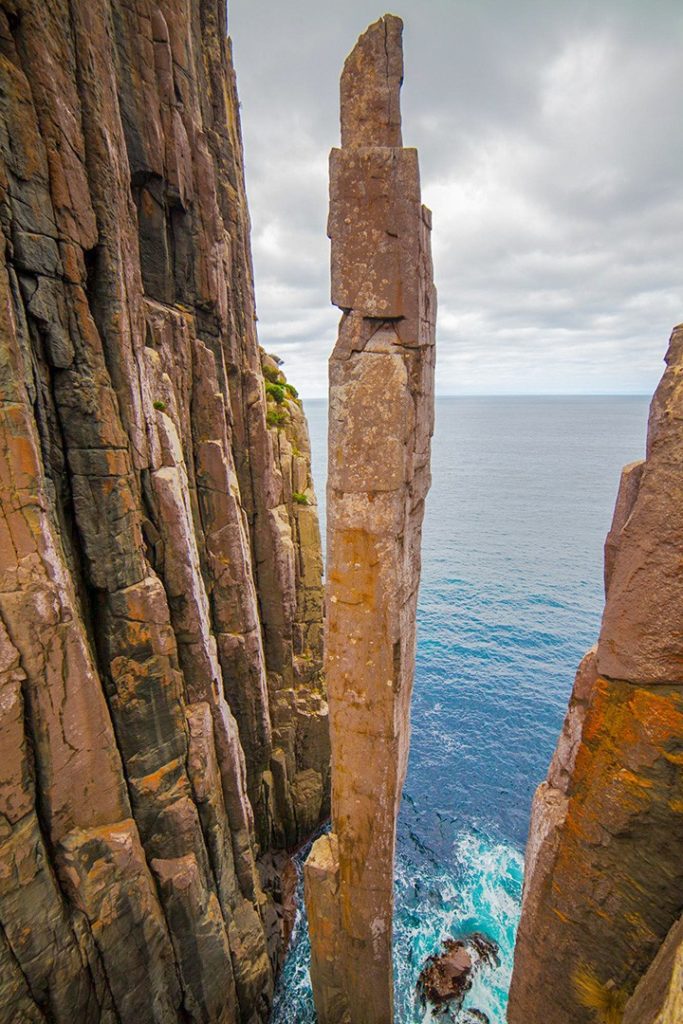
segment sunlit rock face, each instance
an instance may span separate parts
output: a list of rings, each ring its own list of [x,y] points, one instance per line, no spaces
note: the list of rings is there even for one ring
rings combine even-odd
[[[517,943],[509,1009],[510,1024],[542,1019],[550,1024],[588,1024],[597,1020],[666,1024],[682,1018],[680,995],[682,941],[679,917],[683,900],[683,582],[681,567],[683,548],[683,328],[677,327],[671,336],[666,370],[651,404],[645,461],[625,467],[605,552],[606,603],[599,642],[579,669],[563,731],[547,779],[535,796],[527,854],[523,909]]]
[[[357,1024],[376,1024],[393,1020],[392,957],[393,871],[397,814],[408,757],[422,517],[429,483],[430,440],[433,428],[434,333],[436,308],[429,243],[430,213],[421,205],[417,151],[402,148],[399,97],[403,68],[400,18],[387,14],[364,33],[346,61],[341,81],[342,148],[331,151],[329,232],[332,246],[332,300],[343,312],[338,339],[330,361],[329,451],[325,672],[328,686],[332,748],[332,832],[315,843],[306,867],[306,890],[312,948],[311,977],[320,1024],[347,1020]]]
[[[276,911],[259,878],[258,855],[298,842],[329,812],[329,749],[322,679],[321,557],[305,421],[295,394],[257,344],[238,110],[223,3],[218,0],[44,0],[9,0],[0,4],[0,318],[0,1021],[84,1022],[266,1022],[279,943]]]

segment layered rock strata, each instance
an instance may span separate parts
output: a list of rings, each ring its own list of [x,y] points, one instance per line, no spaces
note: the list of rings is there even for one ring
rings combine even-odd
[[[338,340],[330,361],[330,380],[325,672],[329,691],[332,750],[332,832],[315,843],[304,872],[312,952],[311,975],[319,1024],[351,1020],[355,1024],[385,1024],[393,1019],[392,948],[393,872],[397,816],[409,749],[409,719],[415,648],[415,621],[424,501],[430,483],[429,458],[433,419],[434,338],[436,303],[430,256],[430,213],[421,205],[417,152],[402,147],[399,95],[403,72],[401,19],[388,15],[367,29],[346,61],[341,80],[341,148],[331,151],[329,232],[332,245],[332,300],[342,311]]]
[[[267,1020],[277,939],[275,914],[256,871],[258,853],[300,841],[326,813],[328,776],[327,715],[321,680],[321,563],[305,421],[290,388],[271,417],[257,338],[236,93],[223,3],[218,0],[42,0],[0,0],[0,500],[0,1022],[257,1022]]]
[[[683,876],[683,579],[679,568],[683,546],[683,506],[680,488],[683,466],[683,327],[676,327],[670,340],[666,370],[651,404],[645,461],[625,467],[605,551],[606,602],[599,641],[579,668],[564,727],[550,770],[534,801],[526,860],[523,904],[508,1011],[510,1024],[542,1019],[550,1024],[588,1024],[597,1021],[648,1024],[670,1024],[683,1018],[681,1001]]]

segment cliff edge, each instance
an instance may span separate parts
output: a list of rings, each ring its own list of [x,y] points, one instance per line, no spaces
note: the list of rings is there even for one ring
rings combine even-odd
[[[279,942],[277,910],[260,882],[258,857],[302,840],[329,811],[329,747],[322,677],[322,566],[306,424],[295,392],[257,342],[237,98],[222,0],[43,0],[3,0],[0,4],[0,418],[0,1021],[92,1022],[266,1021]]]
[[[683,969],[683,856],[683,578],[680,561],[683,548],[683,506],[680,487],[683,471],[683,327],[677,327],[671,336],[665,372],[651,403],[645,460],[624,468],[611,529],[605,545],[606,602],[598,645],[586,655],[578,671],[564,727],[547,778],[535,795],[526,859],[522,915],[517,941],[509,1008],[509,1024],[543,1020],[551,1024],[675,1024],[683,1018],[680,986]]]

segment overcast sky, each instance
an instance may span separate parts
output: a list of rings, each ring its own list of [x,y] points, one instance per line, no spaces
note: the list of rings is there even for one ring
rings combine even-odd
[[[404,144],[419,148],[424,202],[433,209],[433,251],[439,296],[437,390],[444,394],[648,393],[657,385],[670,328],[683,319],[683,5],[677,0],[405,0],[388,9],[404,18],[405,83],[402,92]],[[329,303],[329,244],[326,236],[328,151],[338,143],[338,80],[344,58],[365,26],[386,11],[368,0],[229,0],[229,18],[241,103],[261,345],[285,358],[285,371],[306,398],[326,395],[327,358],[334,342],[339,314]]]

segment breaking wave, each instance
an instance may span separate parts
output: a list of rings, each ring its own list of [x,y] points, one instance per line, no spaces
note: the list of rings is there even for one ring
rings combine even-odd
[[[499,945],[500,966],[494,969],[485,967],[477,974],[463,1008],[476,1008],[487,1014],[491,1024],[505,1024],[505,1009],[511,972],[515,930],[518,922],[521,894],[523,858],[517,849],[473,832],[461,833],[453,842],[451,859],[445,864],[411,829],[409,806],[401,818],[397,860],[394,965],[396,984],[396,1017],[400,1024],[425,1024],[433,1018],[429,1010],[423,1010],[414,994],[417,979],[426,957],[439,951],[443,938],[464,936],[474,931],[484,932]],[[310,949],[303,905],[302,865],[307,851],[296,857],[299,880],[299,907],[289,953],[276,987],[272,1024],[316,1024],[309,974]],[[438,1019],[444,1024],[450,1019],[441,1015]]]

